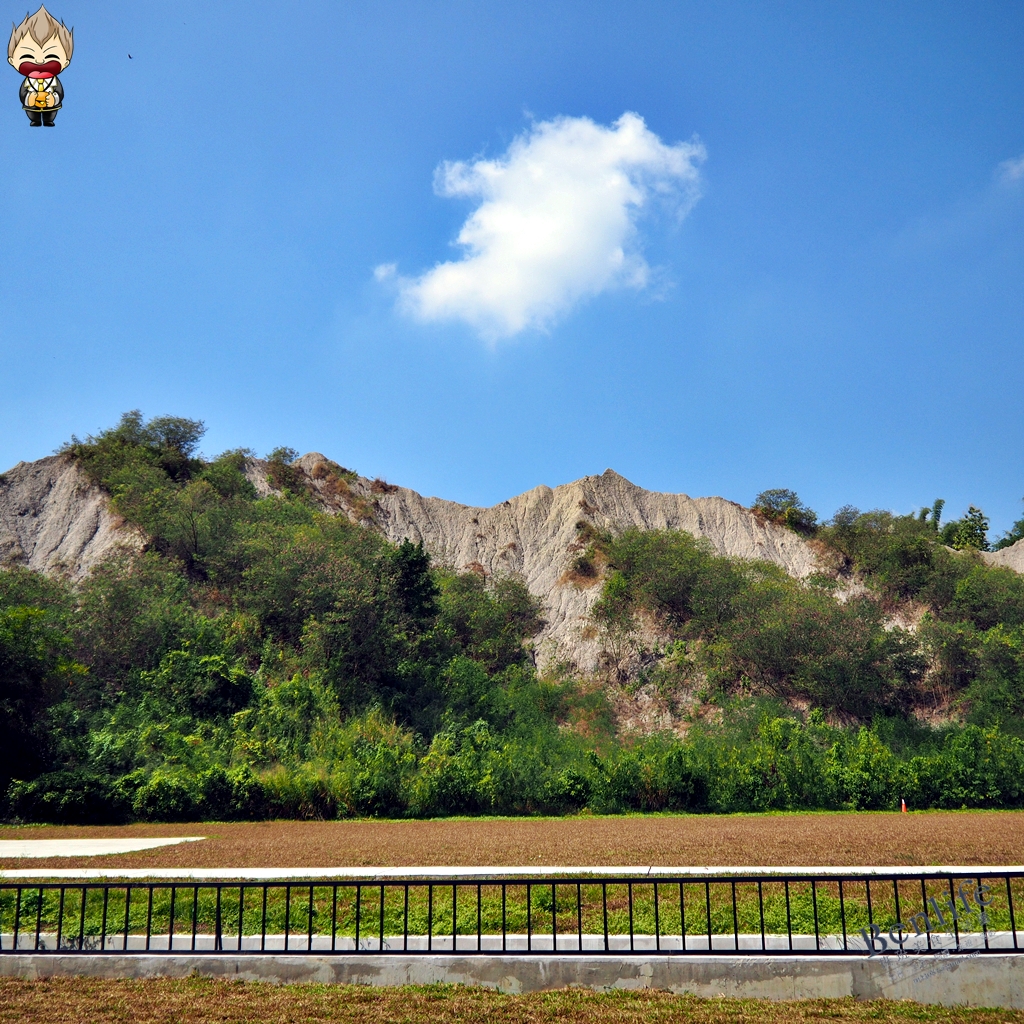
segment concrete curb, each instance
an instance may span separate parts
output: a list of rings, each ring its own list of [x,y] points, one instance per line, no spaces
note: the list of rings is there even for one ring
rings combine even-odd
[[[105,978],[187,977],[193,973],[213,978],[278,983],[339,983],[391,986],[440,983],[471,985],[518,993],[577,986],[600,990],[652,988],[700,996],[786,1000],[821,998],[906,999],[932,1004],[1024,1008],[1024,956],[998,954],[940,957],[803,956],[799,957],[619,955],[610,956],[350,955],[280,955],[14,954],[0,955],[0,975],[30,979],[66,976]]]

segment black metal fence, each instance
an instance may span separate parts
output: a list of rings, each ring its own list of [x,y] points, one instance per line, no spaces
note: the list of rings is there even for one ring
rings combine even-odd
[[[0,884],[0,954],[73,952],[342,953],[618,954],[657,951],[668,954],[846,954],[881,955],[1020,952],[1016,913],[1024,895],[1024,874],[977,871],[939,875],[902,873],[886,876],[757,875],[712,877],[568,877],[280,882]]]

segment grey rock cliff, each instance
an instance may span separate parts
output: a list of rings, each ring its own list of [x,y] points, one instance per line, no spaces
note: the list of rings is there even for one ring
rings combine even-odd
[[[984,552],[980,555],[984,561],[991,565],[1011,568],[1017,572],[1024,574],[1024,539],[1008,547],[993,552]]]
[[[748,509],[719,497],[693,499],[686,495],[651,492],[637,486],[612,470],[553,488],[541,486],[489,508],[474,507],[355,477],[339,486],[335,465],[318,453],[309,453],[296,462],[326,507],[376,525],[389,540],[421,542],[436,561],[454,568],[487,574],[520,573],[532,593],[541,598],[546,625],[534,641],[539,664],[566,662],[586,672],[596,669],[601,648],[589,628],[588,613],[599,595],[600,586],[582,587],[564,577],[578,549],[576,524],[581,520],[614,532],[633,526],[643,529],[680,529],[707,539],[720,554],[773,561],[798,578],[815,571],[817,564],[813,548],[793,532],[762,521]],[[252,460],[248,475],[261,493],[270,493],[264,462]]]
[[[20,463],[0,476],[0,565],[18,565],[48,573],[63,573],[75,579],[83,577],[96,565],[119,550],[141,550],[145,540],[111,511],[107,495],[88,480],[72,461],[62,456],[53,456],[30,463]]]

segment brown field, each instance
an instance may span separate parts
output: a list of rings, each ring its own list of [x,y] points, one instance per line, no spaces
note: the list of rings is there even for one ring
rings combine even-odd
[[[126,855],[46,860],[3,860],[1,867],[329,867],[446,865],[687,866],[712,865],[789,866],[853,865],[1024,864],[1024,812],[956,812],[661,816],[373,821],[147,824],[113,827],[0,827],[0,839],[123,836],[206,836],[205,841]]]
[[[705,1000],[653,991],[603,994],[574,989],[520,996],[503,995],[478,989],[447,987],[386,989],[325,985],[279,986],[264,984],[219,982],[192,978],[185,980],[113,981],[90,979],[57,979],[30,982],[0,978],[0,1023],[30,1021],[37,1024],[141,1024],[258,1022],[262,1024],[311,1024],[315,1022],[402,1022],[409,1024],[443,1024],[486,1020],[492,1024],[535,1024],[550,1021],[596,1024],[646,1024],[650,1022],[693,1022],[697,1024],[775,1024],[817,1021],[927,1022],[991,1024],[1024,1022],[1022,1011],[929,1007],[909,1002],[856,1002],[850,999],[776,1003],[734,1000]]]

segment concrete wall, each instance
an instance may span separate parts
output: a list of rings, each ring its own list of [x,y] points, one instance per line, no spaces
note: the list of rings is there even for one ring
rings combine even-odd
[[[1008,954],[909,958],[852,956],[812,957],[703,956],[686,958],[647,954],[634,956],[326,955],[202,955],[84,954],[5,954],[0,957],[1,975],[31,978],[76,975],[111,978],[183,977],[195,973],[216,978],[287,983],[316,982],[389,986],[437,983],[477,985],[514,993],[581,985],[599,990],[653,988],[698,995],[787,1000],[815,998],[910,999],[925,1003],[1024,1008],[1024,956]]]

